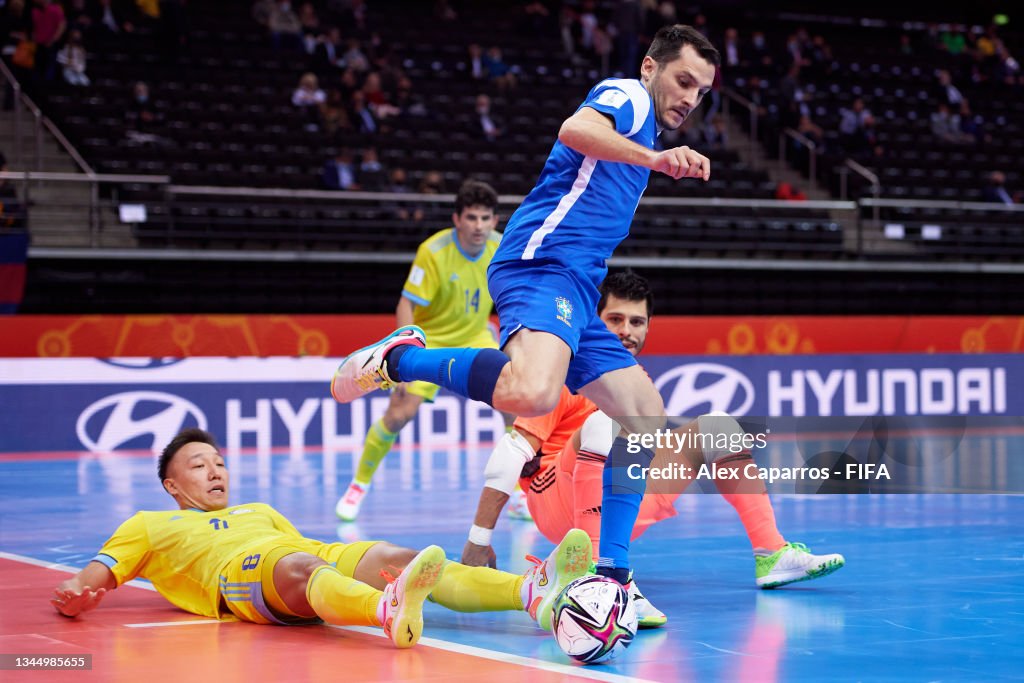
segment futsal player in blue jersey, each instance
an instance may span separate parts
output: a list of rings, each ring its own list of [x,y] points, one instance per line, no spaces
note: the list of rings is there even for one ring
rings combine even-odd
[[[657,151],[654,146],[659,132],[678,128],[712,86],[720,56],[712,44],[691,26],[675,25],[659,29],[642,63],[640,79],[606,79],[595,86],[575,113],[564,122],[536,185],[510,219],[488,272],[488,286],[501,322],[501,349],[425,349],[423,332],[415,326],[403,327],[379,342],[349,355],[339,367],[332,382],[332,395],[343,404],[381,387],[416,380],[432,382],[505,412],[522,416],[541,416],[556,407],[563,384],[593,401],[606,414],[614,417],[623,428],[610,453],[604,470],[599,572],[624,584],[628,578],[630,538],[646,483],[623,476],[631,464],[649,465],[654,452],[628,453],[626,434],[648,432],[663,426],[664,401],[648,376],[595,313],[608,259],[627,233],[652,170],[677,179],[710,179],[710,160],[686,146]]]

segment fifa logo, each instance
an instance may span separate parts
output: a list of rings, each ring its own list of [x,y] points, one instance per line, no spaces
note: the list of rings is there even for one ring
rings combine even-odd
[[[562,297],[556,297],[555,301],[557,313],[557,319],[569,326],[572,327],[571,319],[573,308],[570,302],[566,299]]]

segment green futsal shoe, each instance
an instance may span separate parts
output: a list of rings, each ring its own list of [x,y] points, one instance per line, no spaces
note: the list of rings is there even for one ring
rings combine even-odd
[[[761,549],[755,549],[755,573],[757,586],[764,589],[771,589],[797,582],[819,578],[831,574],[844,566],[845,560],[841,554],[813,555],[805,545],[800,543],[788,543],[777,551],[771,552]]]

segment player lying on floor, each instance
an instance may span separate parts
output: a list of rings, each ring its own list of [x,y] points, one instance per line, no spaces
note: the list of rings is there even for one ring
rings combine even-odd
[[[544,629],[549,629],[552,603],[567,583],[587,572],[592,560],[591,545],[585,533],[573,529],[547,558],[521,575],[446,561],[442,548],[432,545],[419,552],[384,542],[326,543],[302,536],[284,516],[263,502],[228,507],[229,475],[213,436],[200,429],[185,429],[170,442],[159,459],[159,475],[164,488],[176,501],[180,510],[138,512],[121,525],[84,569],[58,586],[51,602],[64,616],[74,617],[97,606],[105,593],[138,576],[149,579],[160,594],[179,607],[196,615],[266,624],[306,624],[321,621],[331,624],[380,626],[398,648],[410,647],[418,641],[423,628],[422,605],[426,598],[459,612],[526,610]],[[387,574],[387,568],[402,570],[397,579]]]
[[[494,553],[490,546],[490,534],[517,478],[526,495],[530,513],[542,533],[551,540],[574,526],[587,531],[596,550],[599,542],[602,510],[602,476],[617,426],[589,400],[564,388],[555,411],[542,417],[516,419],[514,430],[502,438],[485,467],[485,482],[469,539],[463,551],[462,562],[474,566],[494,566]],[[776,526],[774,511],[762,480],[715,479],[716,488],[737,512],[750,540],[755,556],[755,577],[758,587],[771,588],[828,575],[842,567],[845,559],[838,554],[814,555],[803,544],[786,542]],[[634,272],[610,274],[601,285],[597,315],[634,357],[644,348],[653,312],[653,294],[647,281]],[[692,482],[680,480],[669,491],[650,481],[630,537],[635,541],[651,524],[675,516],[674,500]],[[739,453],[698,448],[679,453],[681,461],[695,473],[702,463],[742,473],[752,461],[749,451]],[[642,595],[631,574],[625,586],[636,605],[640,626],[648,628],[663,625],[668,618]],[[733,418],[723,414],[703,417],[685,426],[686,431],[726,436],[743,430]]]

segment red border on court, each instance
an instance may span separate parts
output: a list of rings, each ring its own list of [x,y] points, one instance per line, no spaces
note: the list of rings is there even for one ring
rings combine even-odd
[[[452,681],[477,681],[484,670],[489,683],[583,681],[591,679],[424,646],[398,651],[383,637],[322,626],[274,627],[237,622],[203,623],[205,619],[179,610],[154,592],[128,585],[111,592],[98,608],[74,620],[59,615],[48,602],[56,585],[69,575],[65,572],[0,558],[0,649],[3,653],[69,656],[92,654],[92,671],[33,671],[14,674],[16,680],[65,682],[71,680],[111,680],[179,683],[194,678],[208,678],[213,671],[219,683],[266,681],[326,681],[339,679],[409,681],[433,679]],[[126,624],[149,624],[148,628],[131,628]]]
[[[8,316],[0,319],[0,357],[64,357],[317,356],[340,356],[386,335],[395,325],[392,315],[203,315],[43,316]],[[1024,351],[1024,317],[948,316],[701,316],[654,316],[646,354],[711,355],[875,353],[999,353]]]

